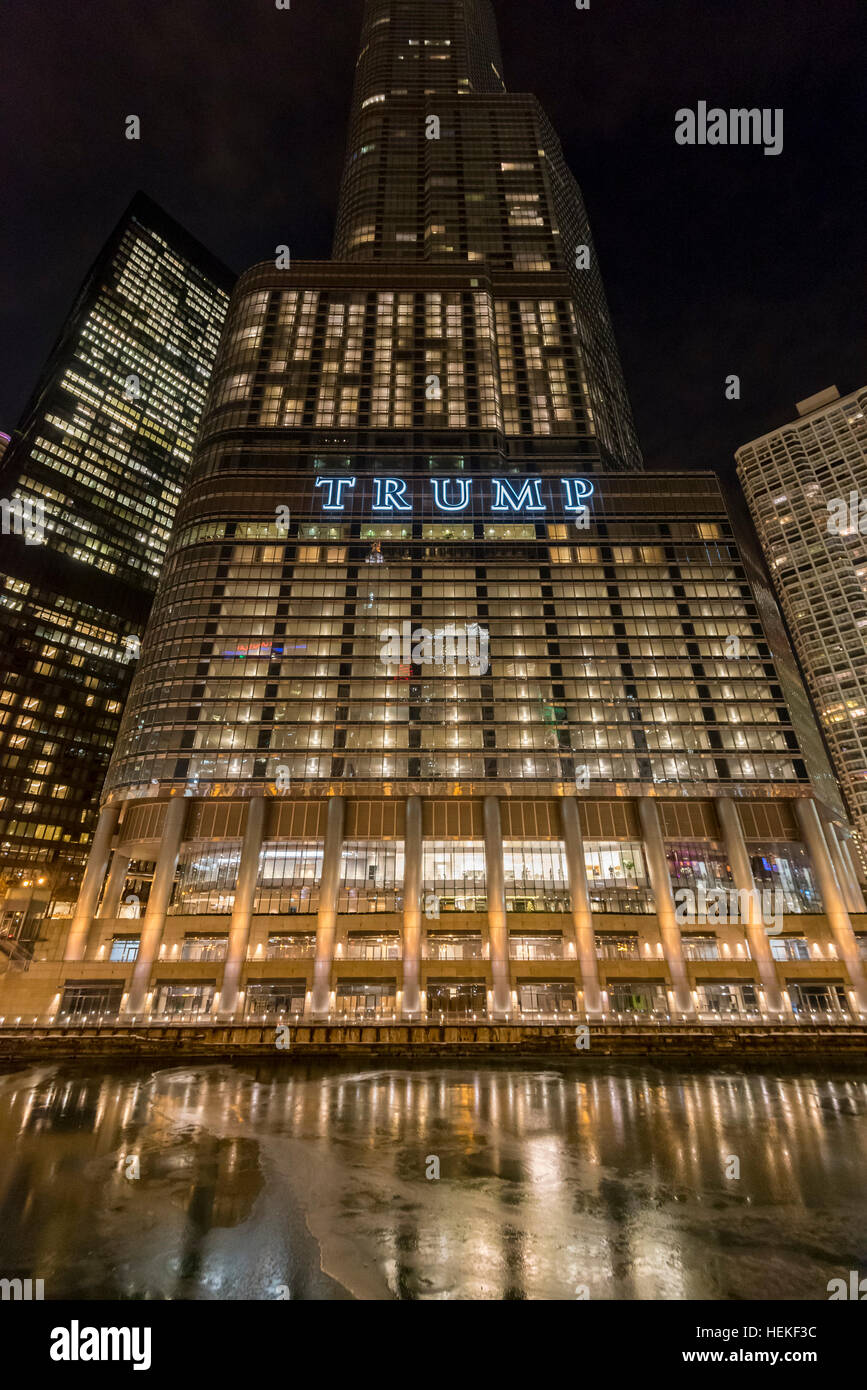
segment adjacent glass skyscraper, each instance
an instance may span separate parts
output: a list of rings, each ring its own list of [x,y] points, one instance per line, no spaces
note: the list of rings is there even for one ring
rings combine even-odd
[[[507,93],[488,0],[371,0],[366,4],[333,261],[259,264],[241,278],[233,298],[194,457],[109,774],[97,835],[62,961],[45,958],[42,990],[18,996],[57,1016],[91,1011],[163,1017],[417,1019],[832,1014],[867,1009],[858,931],[865,910],[828,764],[775,645],[712,474],[643,474],[582,199],[536,99]],[[675,893],[711,888],[752,903],[754,889],[776,890],[786,927],[773,945],[759,908],[740,918],[677,917]]]
[[[841,399],[837,388],[831,388],[797,405],[798,418],[741,448],[737,451],[738,471],[765,554],[850,813],[861,837],[862,853],[867,845],[867,526],[867,387]]]
[[[4,528],[0,549],[0,853],[7,882],[21,887],[7,899],[5,929],[18,935],[36,887],[36,916],[80,875],[95,822],[95,796],[102,783],[190,457],[234,277],[145,196],[137,195],[91,268],[3,459],[0,475]]]

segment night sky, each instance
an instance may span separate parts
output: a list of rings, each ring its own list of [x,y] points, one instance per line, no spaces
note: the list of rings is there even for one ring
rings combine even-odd
[[[867,3],[854,0],[592,0],[589,11],[577,11],[572,0],[496,0],[509,90],[536,92],[548,110],[587,202],[642,444],[650,467],[728,467],[734,447],[792,417],[794,402],[833,383],[845,392],[867,382],[865,347],[865,170]],[[0,90],[0,157],[4,214],[0,231],[0,429],[12,429],[89,264],[136,189],[144,190],[232,268],[239,271],[287,242],[296,258],[328,258],[362,7],[361,0],[293,0],[289,13],[261,0],[4,0],[0,20],[4,72]],[[783,107],[786,145],[776,159],[753,147],[683,148],[674,143],[675,111],[702,101],[722,107]],[[141,143],[123,138],[128,113],[142,119]],[[725,377],[741,376],[742,401],[725,401]]]

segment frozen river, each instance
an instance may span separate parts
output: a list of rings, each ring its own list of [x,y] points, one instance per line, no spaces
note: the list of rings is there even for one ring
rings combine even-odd
[[[827,1299],[827,1281],[867,1265],[867,1072],[681,1072],[636,1064],[490,1062],[422,1065],[206,1064],[176,1067],[30,1066],[0,1073],[0,1276],[42,1279],[50,1298],[255,1299],[576,1299]]]

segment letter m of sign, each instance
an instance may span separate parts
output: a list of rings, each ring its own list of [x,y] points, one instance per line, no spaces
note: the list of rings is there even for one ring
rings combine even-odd
[[[509,479],[493,478],[494,498],[491,511],[506,511],[519,512],[523,510],[532,511],[545,511],[546,508],[540,497],[541,479],[525,479],[518,493]]]

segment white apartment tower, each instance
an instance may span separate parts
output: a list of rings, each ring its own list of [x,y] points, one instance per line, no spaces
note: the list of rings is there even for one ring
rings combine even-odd
[[[862,856],[867,845],[867,386],[842,398],[835,386],[797,404],[797,419],[737,450],[738,473],[850,813],[861,836]]]

